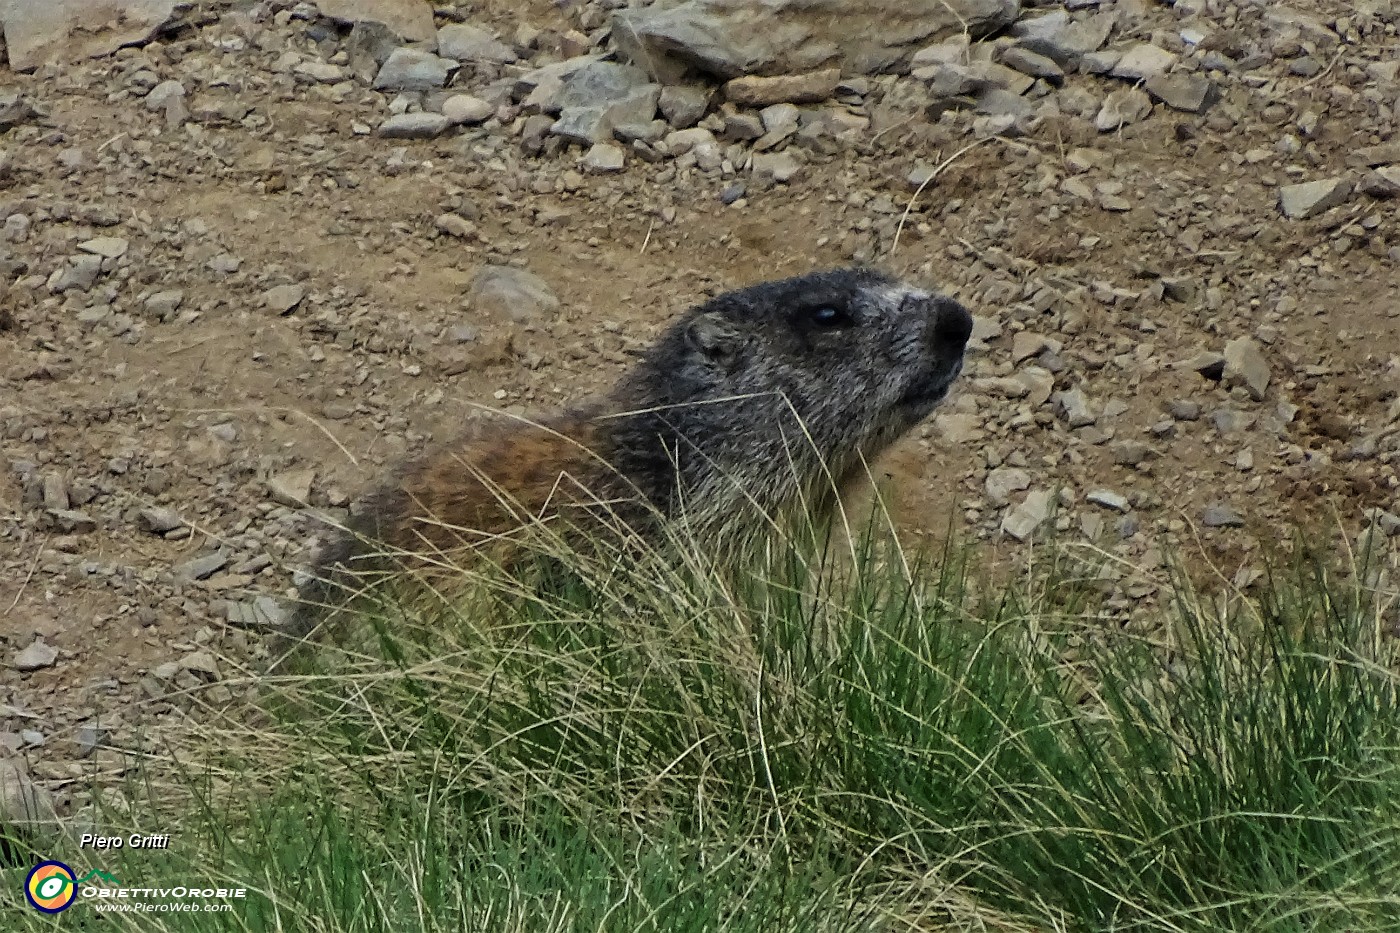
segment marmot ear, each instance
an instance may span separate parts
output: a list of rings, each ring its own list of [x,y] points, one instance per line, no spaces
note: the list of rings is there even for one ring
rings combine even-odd
[[[687,343],[712,365],[727,369],[736,362],[742,343],[742,333],[722,315],[714,313],[706,313],[698,316],[690,324],[686,333]]]

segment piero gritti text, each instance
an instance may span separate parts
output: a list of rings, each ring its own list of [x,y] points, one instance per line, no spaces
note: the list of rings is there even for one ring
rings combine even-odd
[[[165,849],[169,848],[170,834],[148,834],[133,833],[126,837],[116,836],[104,836],[84,833],[79,838],[79,848],[89,848],[102,850],[127,848],[134,849]]]

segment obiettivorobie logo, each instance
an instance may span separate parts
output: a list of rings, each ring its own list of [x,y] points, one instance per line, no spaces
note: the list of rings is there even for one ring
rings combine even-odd
[[[69,866],[57,860],[45,860],[32,868],[25,880],[25,896],[31,906],[42,913],[55,914],[64,911],[80,898],[96,904],[96,909],[148,912],[156,911],[225,910],[232,908],[230,901],[246,899],[248,889],[241,887],[226,888],[179,885],[168,887],[127,887],[117,878],[104,870],[92,869],[79,878]]]
[[[25,895],[30,905],[40,912],[55,914],[67,909],[76,900],[79,886],[98,879],[106,884],[120,885],[120,881],[109,873],[96,869],[91,870],[81,878],[77,878],[71,868],[64,863],[53,860],[38,863],[28,874],[25,884]]]

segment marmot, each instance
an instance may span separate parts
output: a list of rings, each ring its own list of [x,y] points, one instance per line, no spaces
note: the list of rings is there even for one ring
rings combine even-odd
[[[721,541],[743,533],[741,515],[775,514],[825,501],[848,477],[932,411],[959,375],[973,320],[966,309],[950,298],[913,287],[870,268],[816,272],[724,293],[684,313],[613,387],[599,399],[535,421],[496,417],[479,436],[448,441],[401,468],[395,480],[364,498],[346,528],[335,531],[315,559],[288,634],[304,636],[318,619],[318,611],[352,583],[357,564],[384,554],[437,554],[499,538],[529,521],[605,509],[609,520],[644,530],[648,522],[684,518],[697,541]]]

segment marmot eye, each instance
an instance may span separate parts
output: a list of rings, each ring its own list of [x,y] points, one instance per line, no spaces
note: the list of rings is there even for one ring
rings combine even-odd
[[[829,328],[848,326],[854,323],[849,314],[842,309],[827,305],[809,308],[806,315],[810,322],[818,327]]]

